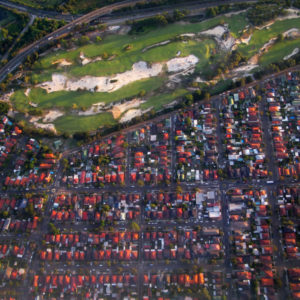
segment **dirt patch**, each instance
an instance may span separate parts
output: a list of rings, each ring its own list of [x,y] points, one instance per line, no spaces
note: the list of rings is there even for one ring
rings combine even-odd
[[[44,116],[43,121],[43,122],[47,123],[48,122],[52,122],[59,117],[64,115],[64,113],[58,110],[51,110]]]
[[[10,97],[15,93],[13,92],[8,92],[10,93],[6,93],[0,96],[0,101],[6,102],[10,102]]]
[[[283,58],[285,60],[287,60],[293,56],[299,53],[299,48],[295,48],[291,53]]]
[[[155,47],[162,46],[167,44],[171,42],[170,40],[168,40],[158,43],[154,44],[144,48],[142,51],[142,53],[146,52],[146,51]]]
[[[72,62],[69,61],[65,59],[61,59],[57,60],[53,62],[52,61],[52,65],[57,64],[60,66],[67,66],[72,65]]]
[[[77,114],[80,115],[86,116],[93,115],[97,114],[101,112],[102,112],[102,111],[105,106],[106,105],[102,102],[97,103],[93,104],[90,108],[85,111],[81,111]]]
[[[133,99],[133,100],[126,102],[122,104],[116,105],[113,107],[111,111],[114,118],[114,119],[118,119],[124,112],[129,110],[135,108],[139,107],[144,101],[143,101],[140,99]]]
[[[248,35],[249,34],[247,34],[243,35],[240,39],[240,42],[248,45],[252,37],[252,34]]]

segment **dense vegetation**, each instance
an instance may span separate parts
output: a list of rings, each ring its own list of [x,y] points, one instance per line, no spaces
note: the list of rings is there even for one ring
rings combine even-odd
[[[65,24],[65,21],[58,21],[50,19],[44,18],[36,18],[32,25],[29,28],[23,36],[16,44],[13,50],[13,56],[20,49],[28,45],[41,38],[49,33],[54,31]]]
[[[252,24],[256,26],[260,25],[277,17],[281,14],[283,13],[283,9],[281,6],[275,5],[266,5],[258,4],[247,11],[247,16],[249,20]]]
[[[4,55],[9,48],[11,46],[22,30],[26,25],[29,19],[27,15],[13,11],[7,10],[1,7],[0,12],[0,55]]]
[[[174,15],[165,14],[156,16],[138,21],[130,22],[128,23],[131,25],[131,29],[130,34],[134,34],[143,33],[150,30],[173,23],[182,19],[187,15],[187,11],[183,11],[175,10],[173,14]]]

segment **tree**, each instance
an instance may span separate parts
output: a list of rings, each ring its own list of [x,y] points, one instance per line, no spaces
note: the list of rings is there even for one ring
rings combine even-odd
[[[137,184],[141,187],[145,186],[144,185],[144,181],[140,179],[137,181]]]
[[[7,113],[10,107],[8,103],[6,102],[0,101],[0,115],[4,114],[8,114]]]
[[[176,192],[178,193],[182,193],[183,191],[182,187],[179,185],[177,185],[176,188]]]
[[[49,226],[49,231],[53,234],[55,235],[60,233],[60,230],[56,228],[56,226],[52,223],[50,221]]]
[[[277,40],[278,42],[282,42],[284,40],[284,36],[281,32],[279,35],[278,33]]]
[[[185,96],[186,102],[187,100],[187,105],[190,105],[188,106],[192,105],[194,99],[192,94],[188,94]]]
[[[104,59],[107,59],[108,57],[108,53],[106,52],[105,51],[102,55],[103,60]]]
[[[146,95],[146,91],[145,90],[141,90],[139,94],[140,97],[144,97]]]
[[[210,100],[210,95],[207,91],[205,94],[205,99],[206,101]]]
[[[137,223],[133,221],[131,224],[131,229],[134,231],[140,231],[140,227]]]

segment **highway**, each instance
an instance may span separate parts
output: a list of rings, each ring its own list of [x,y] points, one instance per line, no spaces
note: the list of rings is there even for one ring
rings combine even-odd
[[[6,77],[8,73],[10,73],[20,66],[27,57],[36,51],[50,43],[58,39],[63,35],[70,33],[74,28],[77,25],[84,23],[88,23],[102,16],[106,15],[110,13],[114,10],[129,6],[132,6],[142,1],[140,0],[128,0],[115,4],[109,5],[93,11],[85,15],[81,16],[77,18],[73,21],[66,25],[47,35],[39,40],[24,48],[2,68],[0,70],[0,82],[2,82]],[[114,17],[111,19],[106,18],[105,21],[108,25],[112,25],[118,23],[122,23],[128,20],[131,20],[143,18],[155,15],[159,12],[161,13],[167,11],[174,9],[161,10],[159,7],[159,10],[153,10],[153,9],[149,12],[139,13],[135,12],[135,16],[130,15],[123,17],[118,18]],[[203,9],[209,7],[216,6],[220,4],[256,2],[256,0],[225,0],[223,1],[215,1],[207,3],[203,3],[199,4],[195,3],[195,8],[199,9],[201,8]],[[189,9],[193,7],[184,5],[183,7]],[[0,4],[6,1],[0,0]]]

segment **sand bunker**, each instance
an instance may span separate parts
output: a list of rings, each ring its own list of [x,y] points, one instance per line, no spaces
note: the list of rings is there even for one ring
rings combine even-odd
[[[68,61],[65,59],[61,59],[57,60],[53,62],[52,61],[52,65],[57,64],[60,66],[67,66],[72,65],[72,62]]]
[[[224,26],[221,26],[219,25],[214,28],[209,30],[208,30],[200,32],[200,34],[213,36],[216,37],[220,39],[227,30]]]
[[[179,35],[182,37],[195,37],[195,33],[185,33],[183,34]]]
[[[132,70],[121,73],[111,77],[101,77],[85,76],[79,79],[71,79],[61,74],[52,74],[52,81],[42,83],[38,86],[47,90],[48,93],[58,91],[64,90],[71,91],[77,91],[78,89],[101,92],[112,92],[117,90],[124,86],[136,81],[147,78],[151,77],[156,76],[162,71],[162,64],[158,63],[152,65],[151,67],[147,66],[146,62],[141,61],[133,64]]]
[[[14,93],[14,91],[10,92],[4,94],[0,96],[0,101],[6,102],[10,102],[10,98]]]
[[[84,65],[94,62],[103,60],[102,59],[102,57],[97,57],[93,59],[85,57],[84,53],[82,52],[81,52],[79,57],[81,61],[81,64]]]
[[[202,35],[206,35],[214,37],[214,38],[217,42],[221,48],[222,50],[227,51],[231,50],[235,45],[236,44],[236,40],[230,33],[227,27],[227,25],[222,26],[220,25],[217,26],[209,30],[200,32],[199,34]]]
[[[103,111],[101,110],[105,107],[105,103],[101,102],[93,104],[90,108],[85,111],[81,111],[77,114],[79,115],[83,115],[85,116],[98,114],[99,113]]]
[[[108,26],[107,31],[116,31],[120,29],[120,26]]]
[[[143,113],[144,112],[140,109],[130,109],[132,110],[128,110],[122,117],[119,122],[122,123],[127,122],[138,116],[141,116]]]
[[[168,72],[179,72],[187,70],[191,68],[194,68],[195,66],[199,61],[199,60],[196,56],[192,55],[188,55],[190,56],[184,57],[174,58],[167,62],[167,68]]]
[[[298,38],[300,35],[300,30],[297,28],[292,28],[288,30],[283,33],[284,38],[285,37],[294,38]]]
[[[27,88],[25,92],[23,93],[28,97],[31,90],[30,88]]]
[[[250,36],[243,36],[240,38],[240,42],[248,45],[252,37],[252,34],[248,35]]]
[[[48,93],[65,90],[68,91],[87,90],[93,92],[113,92],[129,84],[139,80],[157,76],[162,72],[164,64],[162,63],[155,63],[150,66],[148,66],[146,62],[141,61],[136,63],[132,66],[132,70],[109,77],[103,77],[85,76],[79,79],[72,79],[62,74],[52,74],[52,81],[45,82],[38,85],[37,86],[47,90]],[[166,64],[169,72],[174,72],[189,71],[198,63],[199,59],[193,55],[188,55],[190,56],[171,59]]]
[[[114,119],[118,119],[124,112],[133,108],[139,107],[144,101],[141,101],[141,99],[133,99],[133,100],[126,102],[122,104],[116,105],[113,107],[111,111],[114,118]]]
[[[85,65],[91,62],[91,59],[85,57],[83,52],[80,52],[80,56],[79,57],[81,61],[81,64],[84,65]]]
[[[46,130],[53,131],[55,134],[56,132],[56,130],[54,124],[48,123],[50,124],[43,124],[35,122],[34,124],[37,128],[41,128]]]
[[[285,10],[287,14],[283,16],[278,17],[276,20],[283,20],[288,19],[299,18],[299,16],[300,10],[298,9],[292,9],[290,8]]]
[[[287,60],[293,56],[299,53],[299,48],[295,48],[291,53],[283,58],[285,60]]]
[[[51,110],[44,116],[43,121],[43,122],[47,123],[48,122],[52,122],[59,117],[64,115],[64,113],[58,110]]]

